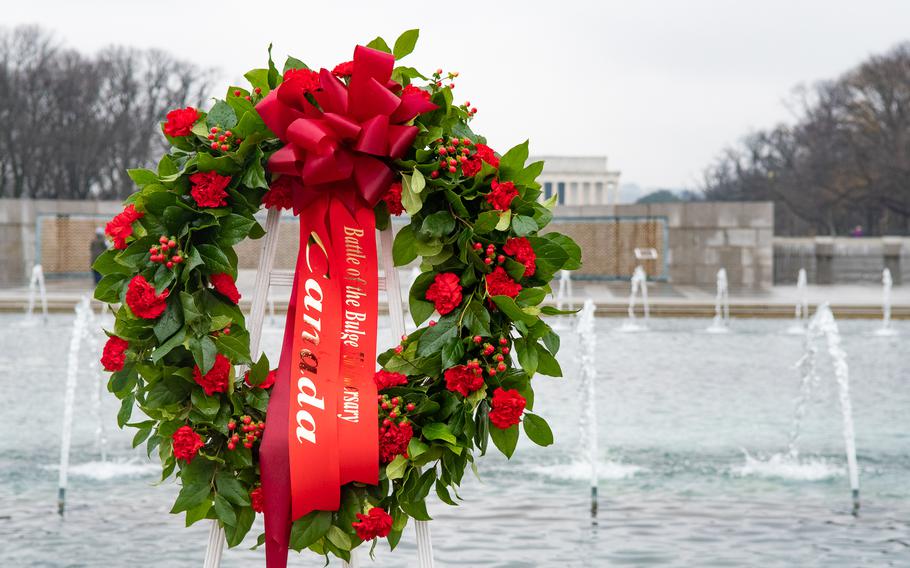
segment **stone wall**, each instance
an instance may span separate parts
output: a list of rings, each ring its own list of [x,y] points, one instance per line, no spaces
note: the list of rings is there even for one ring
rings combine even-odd
[[[584,265],[578,276],[589,279],[628,278],[636,264],[642,264],[650,276],[677,284],[713,286],[718,268],[726,267],[731,288],[763,288],[771,285],[773,272],[772,236],[773,230],[773,205],[769,203],[679,203],[574,207],[568,206],[557,207],[551,229],[573,236],[583,249]],[[0,286],[23,285],[32,265],[39,257],[49,278],[88,273],[89,268],[89,245],[96,227],[102,226],[123,208],[118,202],[0,200]],[[282,224],[275,268],[292,269],[298,245],[297,220],[288,216]],[[237,246],[240,268],[251,269],[257,266],[260,244],[256,241],[246,241]],[[638,261],[633,254],[634,247],[655,248],[659,254],[658,260]]]
[[[910,282],[910,237],[827,237],[805,238],[774,237],[774,284],[791,284],[796,282],[799,269],[806,268],[808,282],[816,284],[854,284],[863,283],[872,284],[881,282],[883,268],[888,267],[891,272],[894,283]]]
[[[596,226],[598,219],[613,218],[623,220],[646,219],[663,224],[666,228],[665,256],[668,282],[683,285],[714,286],[717,272],[722,267],[727,270],[730,287],[736,289],[759,289],[771,286],[773,275],[773,204],[769,202],[688,202],[679,203],[637,204],[596,207],[559,207],[555,213],[554,229],[573,235],[582,246],[585,267],[580,274],[603,273],[603,266],[612,255],[630,253],[637,243],[597,233]],[[651,265],[644,264],[650,275],[660,274]]]

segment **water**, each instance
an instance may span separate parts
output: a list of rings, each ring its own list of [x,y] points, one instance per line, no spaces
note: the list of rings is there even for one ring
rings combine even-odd
[[[599,462],[596,384],[598,380],[598,369],[596,357],[597,349],[597,335],[595,331],[596,322],[595,318],[596,306],[590,298],[585,301],[577,320],[576,331],[581,348],[580,359],[579,403],[584,409],[579,415],[580,452],[588,467],[591,492],[591,516],[596,517],[598,506],[597,496],[598,486],[598,468]]]
[[[729,322],[730,318],[729,311],[729,306],[728,283],[727,274],[725,268],[720,268],[717,273],[716,282],[715,315],[711,325],[706,329],[710,333],[725,333],[729,331]]]
[[[647,330],[650,317],[647,283],[647,274],[642,266],[638,265],[634,270],[630,282],[630,294],[628,308],[628,316],[621,328],[621,331],[628,332],[635,332]],[[638,323],[635,311],[636,303],[639,294],[641,297],[643,312],[643,319],[642,323]]]
[[[800,268],[798,273],[797,282],[797,300],[795,304],[794,315],[794,321],[788,329],[788,333],[795,334],[803,334],[806,330],[806,323],[809,317],[809,307],[807,281],[807,274],[805,268]]]
[[[882,273],[882,292],[883,296],[882,301],[882,310],[883,316],[881,326],[876,332],[877,335],[886,336],[894,335],[896,332],[891,325],[891,291],[893,283],[892,276],[889,268],[885,267]]]
[[[570,310],[574,309],[573,298],[573,294],[571,274],[570,270],[561,270],[555,301],[557,309],[561,310],[566,309]]]
[[[42,310],[43,321],[46,323],[48,319],[48,312],[47,295],[44,275],[42,265],[35,264],[32,270],[29,285],[29,291],[27,308],[26,312],[27,320],[32,320],[36,301],[36,296],[40,297]]]
[[[863,505],[858,517],[852,517],[837,385],[829,356],[817,356],[818,384],[809,397],[799,439],[800,467],[768,459],[786,448],[801,378],[793,364],[804,352],[803,338],[782,333],[776,320],[741,320],[735,334],[705,335],[703,320],[651,320],[648,334],[619,334],[620,320],[599,318],[595,323],[598,367],[597,400],[599,505],[596,527],[590,519],[590,469],[581,455],[577,388],[560,379],[535,377],[536,411],[551,421],[557,443],[545,449],[523,441],[511,462],[492,454],[480,459],[481,482],[468,472],[459,493],[466,500],[457,508],[429,502],[437,565],[506,568],[632,566],[910,566],[910,359],[905,355],[910,322],[892,321],[900,336],[874,337],[880,321],[840,321],[841,346],[849,362],[858,465],[863,487]],[[100,406],[109,426],[107,463],[99,464],[91,410],[91,382],[81,373],[76,393],[66,517],[56,514],[57,471],[67,352],[74,316],[52,313],[47,327],[21,328],[21,314],[0,315],[0,365],[14,371],[0,374],[7,423],[20,426],[0,439],[0,559],[8,566],[129,566],[158,568],[201,565],[208,536],[207,522],[184,528],[183,518],[168,513],[178,489],[171,480],[156,487],[158,467],[130,447],[133,432],[114,428],[119,402],[106,393]],[[376,564],[361,554],[361,565],[402,568],[415,565],[414,529],[408,528],[398,551],[378,545]],[[241,547],[225,551],[224,567],[263,566],[264,552],[248,550],[262,526],[259,522]],[[580,381],[580,344],[566,331],[560,358],[569,381]],[[281,329],[272,326],[263,333],[266,350],[274,358],[281,341]],[[322,567],[319,557],[291,555],[291,566]],[[380,321],[385,345],[394,342],[386,320]],[[98,355],[85,352],[80,363]]]

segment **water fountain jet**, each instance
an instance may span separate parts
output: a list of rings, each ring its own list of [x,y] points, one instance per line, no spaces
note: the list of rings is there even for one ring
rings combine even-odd
[[[650,310],[649,305],[647,283],[647,274],[642,266],[638,265],[634,270],[630,281],[631,287],[628,308],[628,317],[621,327],[619,331],[628,332],[647,331]],[[636,302],[639,293],[641,297],[643,312],[643,324],[638,324],[635,312]]]
[[[32,269],[29,286],[29,294],[26,315],[27,320],[32,320],[37,294],[40,298],[42,306],[43,321],[46,325],[48,321],[48,309],[47,294],[42,264],[35,264]]]
[[[876,331],[876,335],[883,336],[892,336],[898,333],[891,325],[891,292],[893,281],[890,269],[886,267],[882,273],[882,326]]]
[[[787,332],[791,334],[804,334],[806,330],[806,323],[809,317],[809,308],[807,284],[807,274],[805,268],[800,268],[798,273],[797,284],[797,299],[794,310],[794,321],[788,329]]]
[[[729,331],[729,307],[728,284],[727,274],[725,268],[720,268],[717,273],[716,282],[715,315],[712,323],[707,330],[710,333],[725,333]]]
[[[72,437],[72,428],[75,394],[79,370],[79,358],[82,340],[89,334],[89,327],[94,318],[89,296],[84,296],[77,305],[75,309],[76,315],[74,322],[68,354],[62,430],[58,486],[58,514],[64,514],[70,452]]]
[[[598,480],[597,464],[598,459],[597,411],[595,384],[597,377],[595,356],[596,350],[595,312],[596,308],[593,300],[589,298],[585,302],[582,309],[577,318],[576,330],[581,347],[581,383],[580,387],[583,409],[579,422],[581,437],[581,447],[585,449],[585,458],[590,468],[591,512],[592,519],[597,516],[598,504],[597,500]]]

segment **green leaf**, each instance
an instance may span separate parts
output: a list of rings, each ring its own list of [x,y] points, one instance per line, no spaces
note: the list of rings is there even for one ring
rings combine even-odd
[[[351,550],[353,546],[350,536],[337,526],[331,525],[325,535],[329,542],[330,542],[342,550]]]
[[[298,551],[308,547],[323,537],[332,525],[332,513],[328,511],[314,511],[293,522],[291,530],[290,539],[290,547]]]
[[[184,483],[170,512],[177,513],[194,508],[204,503],[209,496],[211,488],[210,483],[206,480],[202,480],[189,483]]]
[[[543,237],[553,243],[561,247],[566,254],[568,258],[561,267],[567,270],[578,270],[581,266],[581,250],[575,241],[566,235],[554,232],[549,232]]]
[[[451,233],[455,228],[455,218],[447,211],[439,211],[424,218],[421,227],[421,232],[432,237],[444,237]]]
[[[229,501],[237,505],[246,506],[250,505],[249,497],[243,485],[231,473],[225,472],[220,472],[215,479],[216,487],[219,494],[224,496]]]
[[[548,446],[554,443],[554,436],[546,420],[536,415],[529,413],[525,413],[523,419],[523,424],[525,432],[530,440],[539,446]]]
[[[530,325],[538,320],[537,316],[526,313],[517,305],[513,299],[507,296],[500,295],[498,296],[493,296],[492,299],[499,309],[514,321],[519,321],[524,323]]]
[[[417,258],[416,243],[416,237],[410,224],[406,225],[399,230],[395,236],[392,249],[393,259],[396,266],[403,266],[408,264]]]
[[[392,53],[392,51],[388,45],[382,37],[377,37],[370,42],[365,46],[387,53]]]
[[[457,336],[452,338],[443,346],[441,355],[442,357],[442,368],[447,369],[461,363],[465,353],[465,347],[460,337]]]
[[[131,394],[122,400],[120,409],[117,416],[118,427],[122,428],[130,419],[135,401],[135,396]]]
[[[94,293],[94,297],[102,302],[111,303],[116,303],[120,301],[121,294],[129,278],[127,274],[113,273],[105,276],[100,280],[95,289]]]
[[[239,331],[228,335],[221,334],[215,340],[218,351],[230,359],[234,364],[245,363],[250,363],[251,359],[248,333]]]
[[[532,377],[537,371],[539,363],[538,353],[536,347],[527,340],[523,338],[515,339],[515,346],[517,353],[518,361],[521,367]]]
[[[399,36],[395,42],[392,52],[396,60],[400,60],[412,52],[414,49],[419,36],[419,29],[412,29],[404,32]]]
[[[282,74],[292,69],[309,69],[309,67],[302,61],[292,56],[288,56],[284,65],[283,68]]]
[[[206,395],[202,389],[198,388],[193,388],[191,395],[191,401],[194,407],[207,417],[212,418],[216,416],[220,408],[220,400],[217,394],[210,396]]]
[[[214,507],[217,515],[224,525],[231,526],[236,526],[237,522],[237,518],[233,508],[223,496],[217,493],[214,500]]]
[[[466,308],[464,314],[463,323],[470,331],[472,335],[479,335],[485,337],[491,336],[490,327],[491,320],[489,311],[485,308],[481,302],[474,300]]]
[[[563,376],[561,368],[556,359],[541,345],[537,344],[536,348],[538,355],[539,362],[537,372],[541,374],[553,377],[561,377]]]
[[[202,317],[202,314],[197,305],[193,296],[187,292],[181,291],[179,295],[183,313],[184,320],[188,325],[194,323]]]
[[[172,298],[167,302],[167,306],[165,311],[155,324],[153,330],[159,342],[163,342],[172,336],[183,327],[183,311],[177,298]],[[186,293],[181,291],[181,295]]]
[[[539,228],[537,224],[532,217],[521,215],[515,215],[512,221],[512,231],[518,236],[526,236],[538,230]]]
[[[502,179],[510,180],[519,175],[524,168],[525,161],[527,160],[529,152],[529,143],[526,139],[526,141],[512,148],[500,159],[499,170]]]
[[[397,455],[386,467],[386,475],[389,480],[401,479],[403,476],[409,460],[402,455]]]
[[[508,229],[512,217],[511,210],[507,210],[500,212],[499,221],[498,219],[495,229],[500,231],[504,231]]]
[[[209,244],[197,245],[196,249],[200,255],[209,272],[213,274],[222,273],[226,273],[235,278],[236,274],[229,260],[220,247]]]
[[[220,229],[218,233],[217,241],[220,246],[225,247],[232,246],[239,243],[245,239],[256,222],[254,219],[235,214],[231,214],[220,220]]]
[[[409,215],[414,216],[421,210],[423,203],[418,194],[422,191],[425,186],[425,180],[420,171],[415,169],[412,175],[402,174],[402,204],[405,210]]]
[[[243,539],[251,527],[255,518],[255,512],[249,507],[244,507],[239,510],[237,517],[237,522],[235,526],[229,525],[225,526],[225,535],[229,547],[237,546]]]
[[[250,369],[248,380],[251,385],[257,386],[263,382],[267,377],[270,370],[268,358],[265,353],[262,353],[259,359]]]
[[[435,485],[436,494],[441,501],[449,505],[454,506],[458,506],[458,503],[453,500],[450,495],[448,490],[445,485],[441,480],[436,480]]]
[[[232,129],[237,123],[237,117],[234,110],[230,105],[223,101],[217,101],[212,107],[206,117],[206,124],[209,128],[216,127],[220,127],[224,129]]]
[[[494,426],[489,429],[490,436],[496,447],[508,458],[512,456],[517,445],[519,434],[518,426],[514,425],[504,430]]]
[[[147,169],[128,169],[127,172],[130,178],[141,188],[159,181],[158,176],[155,172]]]
[[[453,444],[457,444],[457,440],[447,423],[435,422],[424,425],[422,429],[422,437],[428,440],[441,440]]]
[[[189,347],[196,364],[201,370],[203,374],[207,373],[211,369],[214,364],[217,351],[217,347],[210,337],[206,335],[200,339],[194,337],[189,340]]]
[[[490,232],[495,229],[500,219],[500,212],[496,210],[482,212],[478,215],[473,227],[474,232],[480,234],[485,234]]]
[[[458,336],[458,328],[456,319],[452,313],[443,317],[438,321],[436,326],[430,327],[422,334],[418,341],[417,355],[422,357],[436,353],[441,351],[444,345],[454,337]]]

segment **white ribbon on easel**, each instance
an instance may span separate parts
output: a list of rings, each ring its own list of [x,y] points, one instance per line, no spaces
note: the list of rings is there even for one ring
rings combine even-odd
[[[265,229],[266,233],[256,275],[250,316],[247,321],[250,335],[250,351],[256,361],[259,356],[263,322],[268,301],[269,288],[273,278],[273,269],[279,233],[280,209],[269,209]],[[385,286],[393,336],[399,337],[405,334],[404,313],[398,274],[392,258],[393,231],[390,225],[386,230],[380,231],[380,263],[385,274]],[[204,564],[204,568],[220,568],[225,539],[224,531],[217,520],[212,520]],[[432,543],[428,521],[415,521],[419,568],[433,568]],[[351,562],[343,562],[344,568],[357,568],[359,564],[356,551],[352,551]],[[241,368],[237,376],[242,376],[247,368]]]

